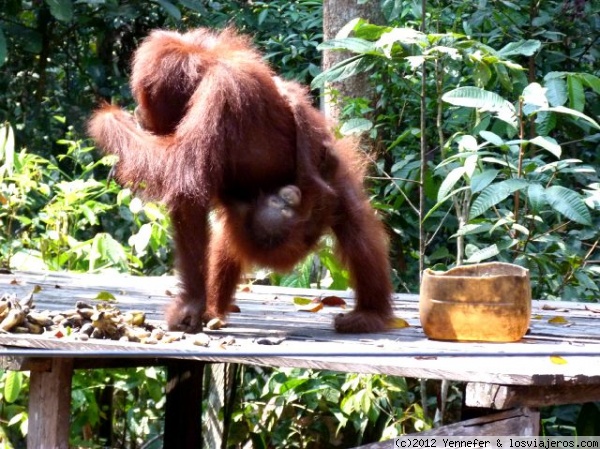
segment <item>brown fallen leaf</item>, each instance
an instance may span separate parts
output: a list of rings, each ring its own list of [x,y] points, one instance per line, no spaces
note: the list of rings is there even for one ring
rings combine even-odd
[[[533,314],[532,319],[539,320],[543,318],[541,315],[534,315]]]
[[[39,285],[35,285],[33,288],[33,293],[39,293],[42,289],[43,288]]]
[[[228,312],[231,313],[241,313],[241,311],[238,305],[234,304],[233,304],[228,307]]]
[[[324,307],[322,303],[321,302],[315,303],[309,303],[309,304],[297,307],[297,310],[303,312],[310,312],[314,313],[319,311],[323,309]]]
[[[238,287],[238,291],[248,293],[252,291],[250,285],[246,284],[247,285],[241,285]]]
[[[331,307],[340,307],[344,309],[345,309],[346,305],[346,301],[343,299],[337,296],[328,296],[321,298],[321,302],[326,306]]]
[[[542,305],[542,310],[556,310],[557,308],[558,307],[546,303]]]
[[[552,355],[554,356],[550,356],[550,358],[551,362],[558,365],[562,365],[567,364],[567,360],[562,357],[557,355]]]

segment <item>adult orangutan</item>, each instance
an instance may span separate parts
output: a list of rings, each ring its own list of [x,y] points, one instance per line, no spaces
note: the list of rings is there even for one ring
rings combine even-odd
[[[219,32],[198,29],[182,34],[170,31],[153,31],[135,52],[131,76],[131,89],[138,105],[135,116],[115,106],[105,105],[95,112],[89,124],[89,133],[105,152],[119,155],[114,175],[122,185],[128,185],[148,199],[163,201],[169,208],[174,232],[177,266],[183,290],[170,304],[166,316],[170,328],[192,332],[201,330],[203,323],[214,318],[225,319],[243,268],[250,263],[280,270],[289,270],[315,248],[324,232],[333,231],[340,255],[348,267],[356,297],[354,311],[335,317],[335,330],[348,333],[374,332],[384,330],[392,317],[391,288],[385,231],[370,206],[362,187],[363,173],[357,149],[351,140],[335,140],[322,113],[312,107],[305,89],[299,84],[278,79],[247,38],[230,29]],[[216,220],[209,226],[209,211],[215,211]]]

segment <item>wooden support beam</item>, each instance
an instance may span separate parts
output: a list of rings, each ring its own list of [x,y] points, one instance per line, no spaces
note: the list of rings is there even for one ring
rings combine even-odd
[[[29,399],[29,422],[27,444],[27,449],[69,449],[69,435],[71,392],[73,365],[73,359],[53,358],[51,362],[51,369],[47,371],[31,371]]]
[[[438,436],[531,436],[535,436],[539,435],[540,416],[538,411],[525,408],[520,408],[499,412],[494,414],[472,419],[426,431],[410,435],[419,438]],[[393,446],[393,439],[388,441],[375,443],[362,446],[355,449],[387,449]]]
[[[540,407],[552,405],[600,401],[600,385],[570,385],[544,386],[502,385],[471,382],[466,385],[465,396],[465,405],[472,407],[482,407],[500,410],[518,407]]]
[[[202,447],[202,421],[201,417],[203,396],[202,392],[203,382],[204,362],[185,360],[172,360],[167,363],[167,400],[166,404],[164,438],[163,449],[197,449]]]

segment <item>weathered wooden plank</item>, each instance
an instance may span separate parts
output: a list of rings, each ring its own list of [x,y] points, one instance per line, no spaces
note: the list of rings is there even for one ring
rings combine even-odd
[[[600,357],[570,356],[575,351],[589,350],[591,354],[600,354],[600,315],[588,304],[572,303],[535,303],[531,331],[521,342],[501,344],[443,342],[428,340],[423,333],[418,318],[418,298],[414,295],[395,295],[395,313],[409,322],[410,327],[371,335],[342,335],[334,333],[331,321],[340,308],[326,308],[317,313],[298,312],[292,301],[295,296],[313,297],[333,293],[328,291],[251,286],[250,291],[240,291],[237,295],[241,313],[230,315],[228,328],[209,332],[214,341],[205,351],[190,344],[189,340],[170,345],[145,346],[127,343],[94,340],[84,343],[68,339],[53,340],[45,336],[0,335],[0,346],[68,350],[84,352],[102,350],[128,353],[137,358],[172,356],[212,362],[231,362],[269,366],[282,366],[393,374],[402,376],[486,382],[508,385],[592,385],[600,383]],[[75,275],[62,273],[18,273],[0,276],[0,292],[11,290],[22,296],[37,284],[43,289],[35,294],[34,303],[42,302],[52,308],[72,308],[78,298],[92,300],[99,291],[110,291],[117,297],[117,304],[122,310],[140,309],[162,320],[162,310],[169,300],[168,293],[176,290],[176,280],[172,277],[137,278],[130,276]],[[568,362],[564,365],[557,365],[547,356],[531,358],[527,355],[537,352],[562,354]],[[257,344],[257,338],[274,335],[284,341],[271,347]],[[233,346],[220,347],[218,340],[226,336],[235,338]],[[348,301],[348,308],[353,305],[352,292],[332,292]],[[554,316],[564,316],[567,322],[561,326],[548,322]],[[491,353],[493,357],[474,357],[481,352]],[[504,357],[502,353],[523,354],[518,357]],[[368,356],[375,352],[386,355],[378,357]],[[110,358],[110,354],[102,354],[97,358]],[[549,304],[557,309],[547,310]]]
[[[518,408],[464,421],[411,435],[420,438],[451,436],[462,436],[466,437],[485,436],[539,436],[539,424],[540,416],[538,411],[526,408]],[[355,449],[388,449],[394,446],[394,440],[380,442],[364,445]]]
[[[465,396],[465,405],[472,407],[481,407],[502,410],[517,407],[540,407],[554,405],[600,401],[600,385],[582,385],[578,384],[566,386],[518,386],[485,384],[477,382],[471,382],[466,385]]]
[[[50,371],[32,371],[30,379],[29,406],[29,418],[27,442],[27,449],[68,449],[70,414],[71,386],[73,359],[59,359],[55,358],[50,361],[52,365]]]
[[[204,363],[187,360],[173,360],[168,363],[168,378],[166,391],[167,399],[165,413],[165,423],[163,445],[163,449],[197,449],[202,447],[202,435],[201,408],[203,393],[203,379]]]

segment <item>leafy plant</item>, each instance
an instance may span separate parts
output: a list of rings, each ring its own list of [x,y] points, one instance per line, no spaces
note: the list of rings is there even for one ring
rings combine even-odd
[[[228,446],[235,446],[249,439],[255,448],[280,447],[324,448],[331,447],[352,447],[368,442],[391,438],[409,431],[429,429],[432,424],[424,415],[420,406],[405,379],[391,376],[350,374],[294,369],[267,370],[253,367],[241,367],[239,397],[240,404],[235,409],[231,417],[232,422],[228,440]]]
[[[460,227],[454,236],[457,240],[457,263],[473,263],[492,258],[518,263],[529,268],[536,281],[534,293],[535,297],[592,298],[597,294],[598,270],[587,263],[597,247],[600,236],[597,231],[599,186],[596,170],[579,159],[563,157],[562,147],[553,138],[543,134],[535,135],[533,131],[548,131],[547,124],[566,119],[590,133],[600,128],[593,119],[576,110],[562,106],[570,99],[567,95],[559,96],[560,89],[555,82],[560,77],[579,79],[577,74],[550,74],[545,78],[550,88],[534,83],[527,85],[515,106],[497,94],[473,87],[458,88],[445,94],[443,100],[453,105],[475,109],[479,141],[472,135],[458,133],[449,140],[447,149],[456,144],[459,151],[446,157],[436,168],[436,174],[443,178],[438,193],[438,203],[431,209],[430,214],[450,200]],[[589,75],[581,78],[600,95],[600,78]],[[518,138],[503,138],[477,124],[487,120],[492,128],[510,136],[516,133]],[[492,123],[496,119],[503,123]]]

